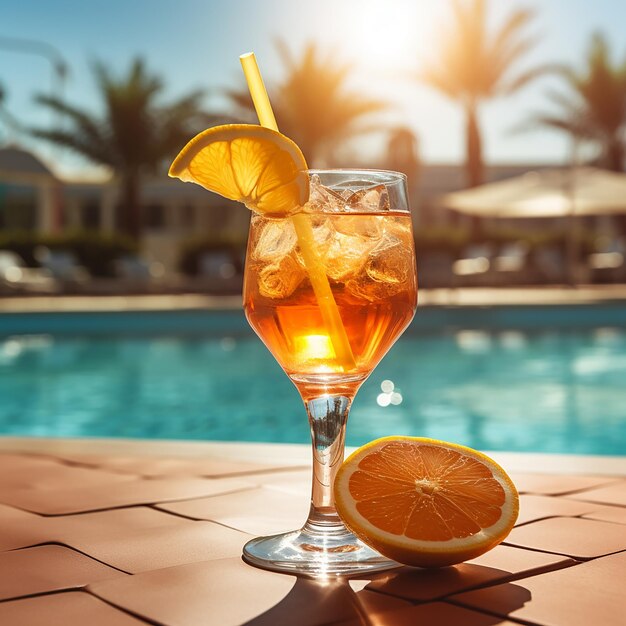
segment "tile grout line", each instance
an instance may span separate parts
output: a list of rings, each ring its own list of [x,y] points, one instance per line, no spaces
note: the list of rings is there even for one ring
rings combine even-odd
[[[589,562],[601,558],[624,552],[626,551],[626,548],[619,549],[608,553],[588,557],[574,556],[560,552],[544,550],[527,546],[523,546],[516,544],[503,541],[501,545],[536,552],[566,557],[581,563]]]
[[[499,579],[482,583],[461,589],[423,600],[410,599],[404,596],[396,594],[383,590],[374,588],[370,589],[366,586],[364,589],[384,595],[407,600],[416,605],[439,601],[446,601],[450,596],[471,591],[482,589],[517,581],[536,576],[573,567],[581,563],[570,558],[571,562],[564,561],[559,563],[539,567],[524,571],[517,574],[513,574]]]
[[[625,523],[611,520],[605,520],[597,518],[586,517],[602,510],[597,510],[577,514],[575,515],[551,515],[526,521],[515,525],[513,529],[524,527],[533,523],[543,521],[550,519],[557,519],[561,518],[566,519],[581,519],[587,521],[597,521],[622,525],[626,525]]]
[[[155,626],[163,626],[163,622],[158,622],[140,614],[130,610],[127,608],[116,604],[101,596],[100,596],[91,590],[88,585],[82,590],[86,593],[113,608],[133,617],[137,618],[146,623]]]
[[[109,473],[131,475],[140,478],[172,478],[176,477],[187,478],[202,478],[211,479],[228,478],[240,476],[261,475],[294,471],[300,471],[311,469],[310,465],[304,465],[273,467],[216,474],[191,473],[187,474],[168,474],[168,473],[153,475],[142,474],[141,472],[130,471],[126,471],[118,467],[78,461],[41,453],[21,453],[14,454],[28,458],[47,460],[70,467],[77,467],[104,471]],[[146,457],[146,461],[163,461],[178,460],[189,463],[190,459],[179,457],[153,459]],[[207,461],[213,460],[217,462],[224,461],[229,463],[229,459],[224,459],[215,458],[211,459],[201,459]],[[145,457],[131,457],[136,460],[143,460]]]
[[[110,511],[144,506],[145,507],[157,506],[162,504],[191,501],[199,499],[215,497],[248,491],[260,488],[260,486],[251,484],[250,486],[236,488],[228,491],[205,495],[198,495],[191,497],[179,498],[157,502],[148,501],[129,504],[121,504],[121,505],[75,511],[46,514],[15,506],[15,505],[0,501],[0,504],[23,511],[37,515],[43,518],[54,518],[77,515]]]
[[[133,476],[139,479],[150,479],[195,478],[212,479],[246,477],[258,475],[277,474],[292,471],[302,471],[311,469],[311,465],[302,465],[275,467],[268,467],[267,469],[247,470],[239,472],[231,472],[220,474],[199,474],[195,473],[185,474],[167,474],[147,475],[140,472],[126,471],[117,467],[78,461],[39,452],[7,452],[1,451],[0,458],[5,454],[19,456],[35,460],[47,460],[64,466],[90,469],[109,473]],[[189,461],[190,459],[179,457],[161,458],[156,460],[173,460]],[[229,462],[229,459],[202,459],[209,460]],[[144,459],[144,457],[131,457],[135,459]],[[149,457],[145,457],[147,461],[154,460]]]
[[[496,612],[486,610],[482,608],[477,608],[471,605],[463,603],[457,600],[447,599],[443,601],[450,605],[465,609],[471,610],[476,612],[495,617],[501,620],[505,619],[524,626],[543,626],[541,623],[528,621],[512,616],[508,614],[504,616]]]
[[[81,591],[86,588],[77,586],[75,587],[70,587],[61,589],[57,589],[49,591],[36,592],[34,593],[11,597],[12,598],[4,598],[0,599],[0,605],[8,602],[24,600],[45,596],[57,595],[79,591]]]
[[[157,511],[170,514],[170,515],[184,519],[194,522],[206,522],[218,525],[222,527],[227,529],[236,531],[243,534],[253,537],[256,536],[251,533],[249,533],[238,528],[231,526],[219,521],[211,519],[191,517],[191,516],[176,512],[174,512],[159,508],[158,504],[153,505],[149,505],[149,508],[152,508]],[[227,493],[222,495],[228,495]]]
[[[118,571],[123,574],[131,576],[134,574],[117,567],[90,555],[87,553],[72,546],[56,541],[47,541],[31,545],[2,551],[0,555],[6,553],[13,553],[44,546],[59,546],[67,549],[86,557],[107,567]]]
[[[544,493],[533,491],[527,491],[523,490],[519,491],[519,495],[529,495],[551,497],[558,498],[571,495],[583,493],[602,488],[622,482],[625,480],[623,476],[612,476],[607,474],[600,477],[607,478],[606,482],[601,482],[592,486],[557,492],[555,493]],[[564,476],[576,477],[576,474],[565,474]],[[560,476],[556,474],[550,474],[550,476]]]
[[[613,507],[621,509],[626,509],[626,504],[615,503],[603,502],[599,502],[587,500],[583,500],[570,498],[563,498],[574,502],[578,502],[591,504],[599,506],[606,506]]]

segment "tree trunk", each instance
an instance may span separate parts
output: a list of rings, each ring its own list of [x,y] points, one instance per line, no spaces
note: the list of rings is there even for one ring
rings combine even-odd
[[[123,231],[135,241],[140,241],[142,227],[140,195],[139,192],[139,175],[135,172],[129,172],[124,175],[122,186],[123,192],[122,196],[123,210]]]
[[[478,119],[477,105],[473,102],[466,105],[466,181],[468,187],[474,187],[483,183],[483,174],[482,145]]]
[[[617,172],[623,172],[624,151],[624,147],[621,141],[615,138],[612,138],[607,142],[605,158],[608,169]]]
[[[483,183],[483,176],[482,145],[478,119],[477,105],[474,103],[468,103],[466,107],[466,183],[469,188],[475,187]],[[483,234],[482,221],[480,217],[471,216],[470,228],[472,236],[475,240],[480,240]]]

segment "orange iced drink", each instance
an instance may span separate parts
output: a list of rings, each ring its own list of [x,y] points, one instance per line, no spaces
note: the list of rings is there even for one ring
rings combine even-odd
[[[316,252],[327,276],[354,359],[353,366],[348,368],[337,356],[304,263],[292,219],[252,215],[244,288],[244,307],[250,324],[294,382],[323,383],[331,386],[334,378],[345,380],[347,375],[356,380],[366,378],[412,319],[416,304],[416,289],[411,221],[408,212],[392,211],[386,206],[384,186],[350,194],[349,202],[320,185],[313,176],[311,200],[303,209],[312,226]]]

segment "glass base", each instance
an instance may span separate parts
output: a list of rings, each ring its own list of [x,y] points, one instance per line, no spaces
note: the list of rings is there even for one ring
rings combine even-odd
[[[253,539],[244,546],[243,553],[244,560],[250,564],[268,570],[315,577],[332,576],[352,576],[396,568],[399,564],[381,555],[359,540],[343,526],[318,532],[307,525],[303,529],[283,534]]]

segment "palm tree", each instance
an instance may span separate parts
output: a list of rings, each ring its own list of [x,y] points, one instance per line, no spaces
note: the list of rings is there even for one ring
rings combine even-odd
[[[609,45],[601,33],[595,33],[592,38],[585,61],[584,67],[580,70],[566,66],[558,68],[560,74],[565,80],[569,88],[569,93],[551,92],[547,96],[561,108],[560,114],[537,115],[533,118],[534,124],[551,127],[568,133],[577,140],[588,141],[599,147],[598,165],[616,171],[623,171],[625,154],[626,128],[626,59],[621,62],[613,62]]]
[[[386,103],[348,89],[346,83],[352,67],[348,64],[342,64],[330,55],[324,56],[312,42],[307,45],[300,58],[296,59],[283,42],[277,41],[277,48],[286,70],[286,75],[282,83],[268,89],[280,131],[293,139],[302,150],[310,165],[327,165],[338,143],[369,129],[361,125],[363,117],[386,108]],[[234,104],[252,120],[253,105],[246,90],[226,91]]]
[[[436,58],[418,75],[418,79],[435,88],[451,99],[459,102],[463,108],[466,119],[466,175],[468,187],[483,183],[483,169],[482,144],[479,120],[479,108],[482,101],[512,94],[545,71],[546,67],[537,67],[514,74],[513,70],[520,60],[535,44],[535,39],[525,35],[525,30],[534,17],[534,12],[524,9],[515,9],[493,33],[488,30],[487,0],[452,0],[452,16],[440,38],[442,45]]]
[[[123,229],[136,240],[141,235],[140,186],[142,176],[149,172],[155,172],[174,156],[188,138],[206,126],[209,117],[200,110],[202,92],[195,91],[173,102],[162,104],[160,100],[164,84],[156,75],[149,73],[141,59],[133,60],[127,75],[115,78],[101,62],[94,63],[93,70],[99,93],[104,105],[104,115],[98,116],[51,96],[38,96],[36,101],[60,114],[67,123],[53,130],[32,129],[33,135],[70,149],[95,163],[110,167],[120,182],[123,207]]]
[[[0,143],[8,143],[24,129],[19,122],[8,110],[5,105],[5,100],[7,99],[6,92],[3,85],[0,82],[0,119],[4,124],[6,130],[4,138],[0,140]]]

